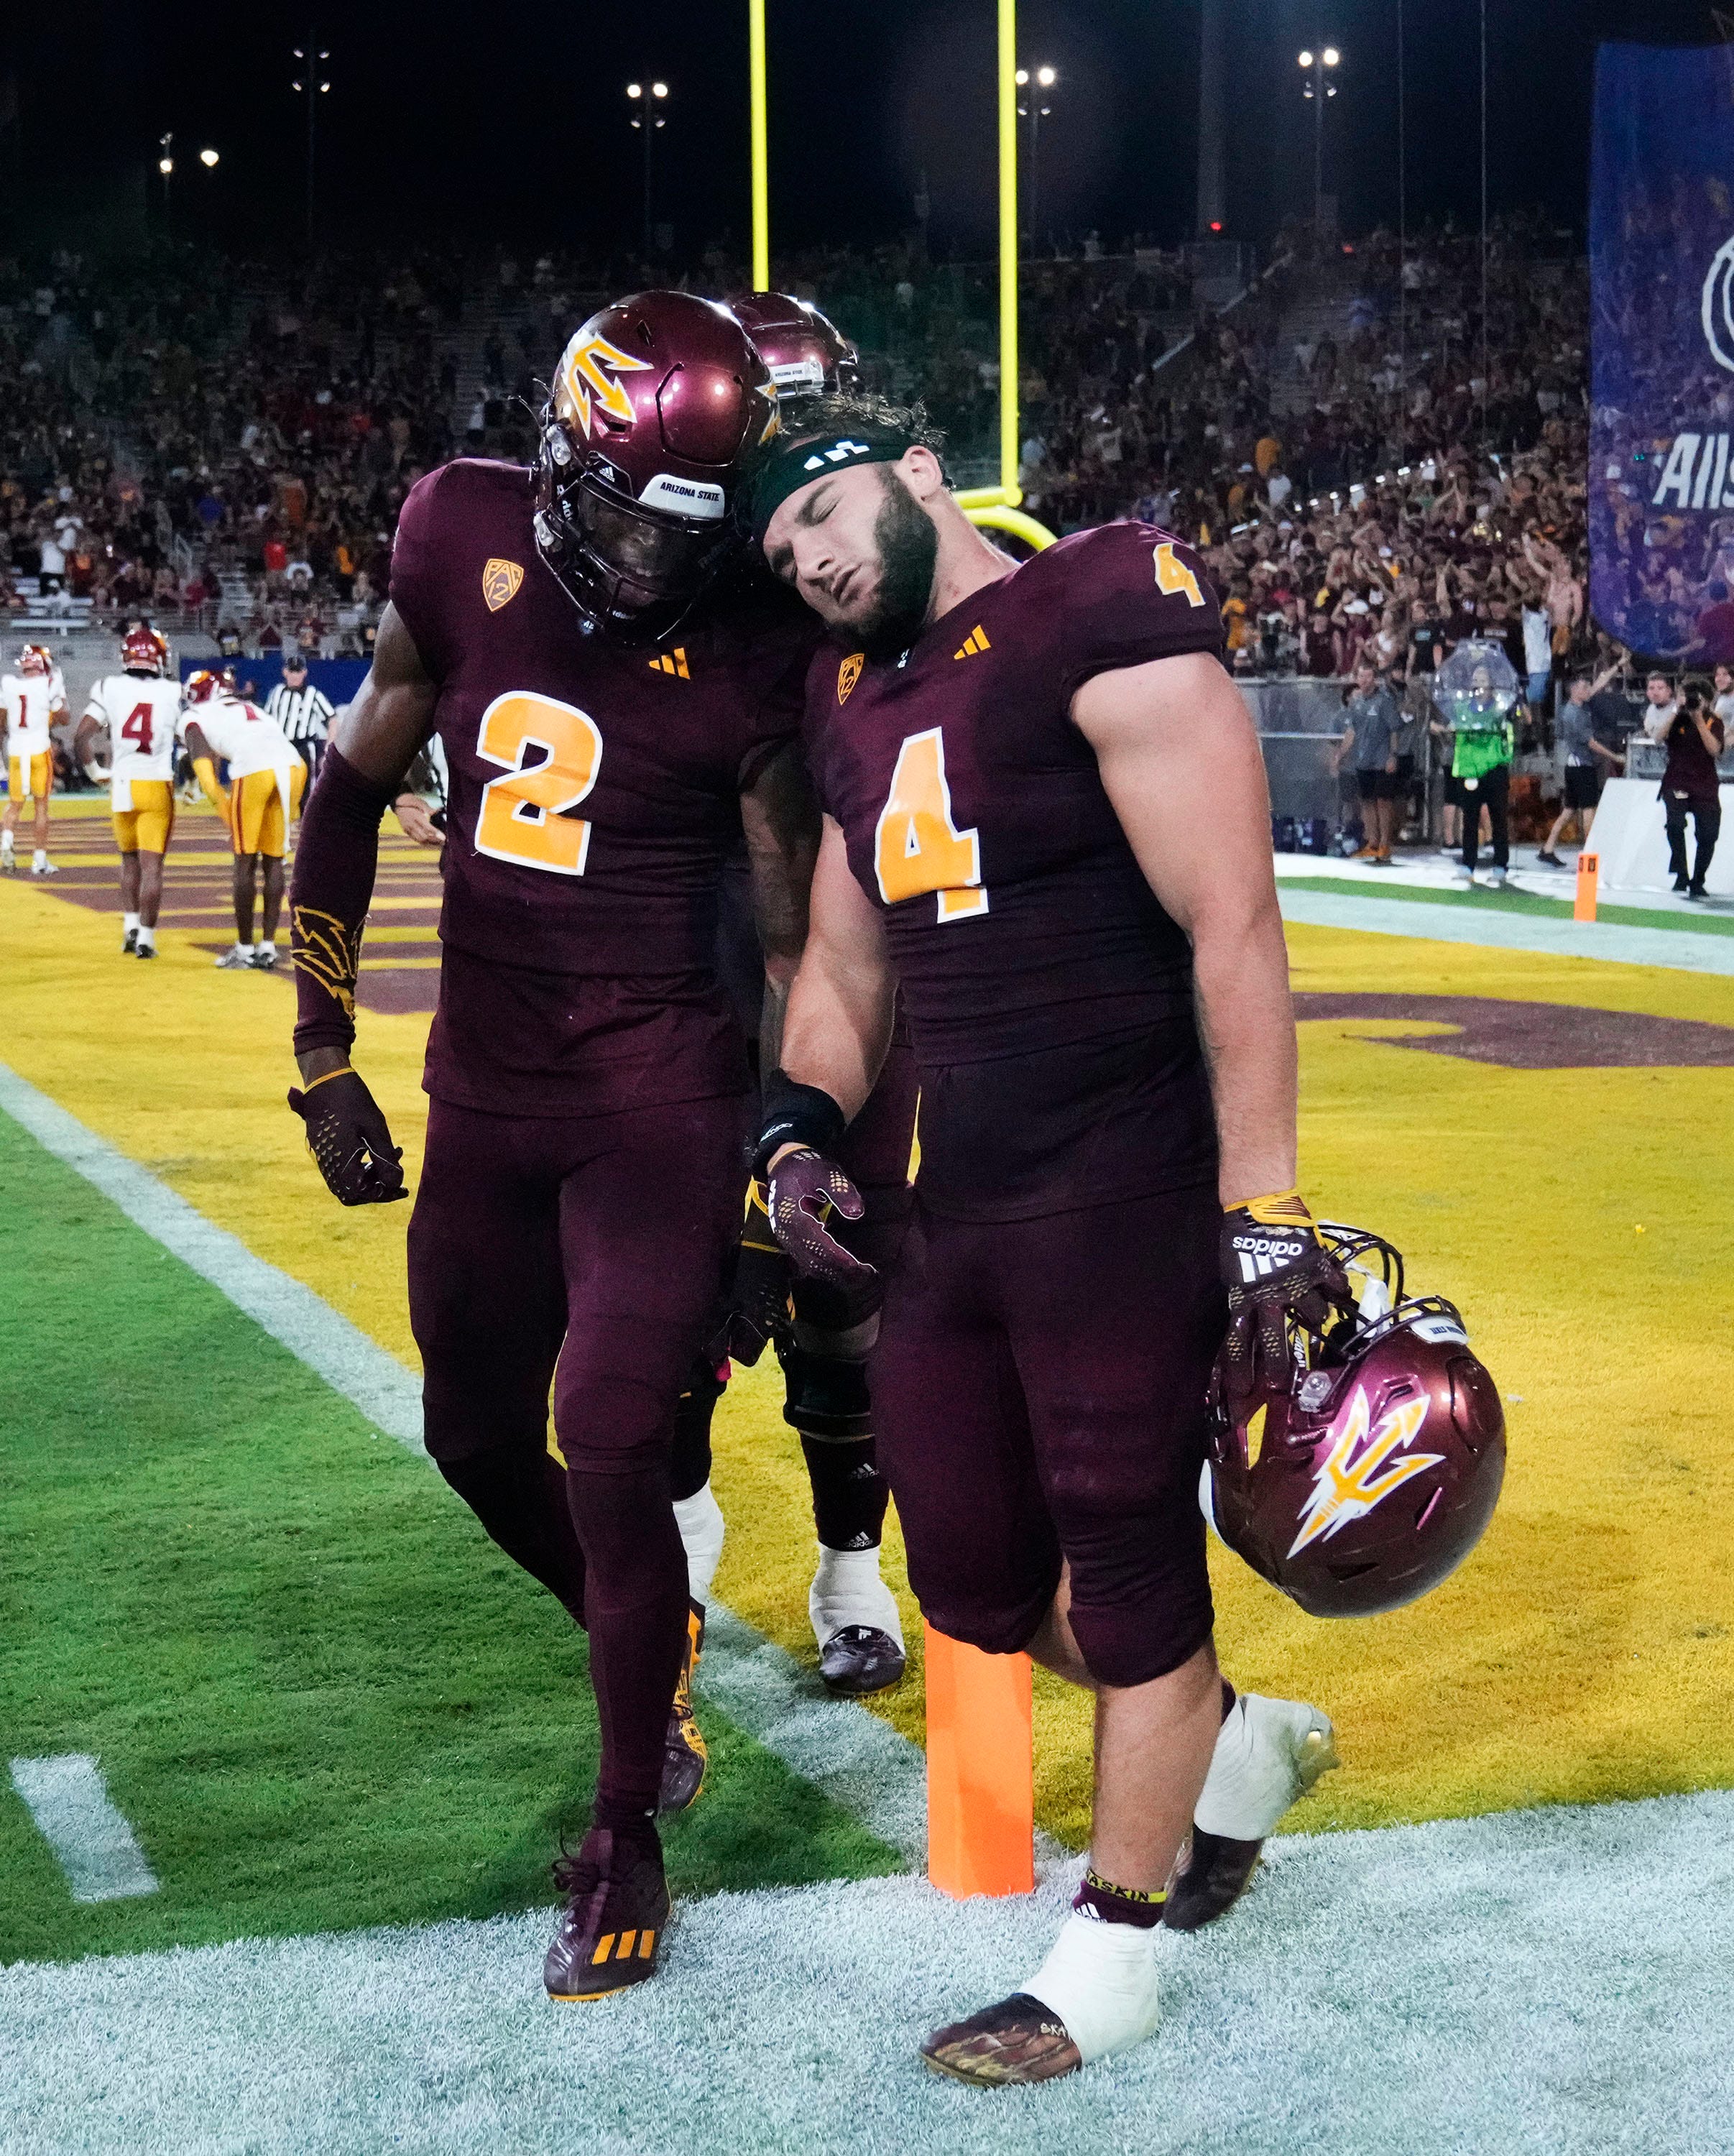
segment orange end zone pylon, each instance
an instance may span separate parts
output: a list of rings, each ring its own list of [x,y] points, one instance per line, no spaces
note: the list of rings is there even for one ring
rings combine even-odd
[[[1580,852],[1578,859],[1573,913],[1575,920],[1593,921],[1597,919],[1598,889],[1598,855],[1592,852]]]
[[[956,1898],[1027,1893],[1034,1890],[1032,1670],[1027,1656],[988,1655],[937,1632],[924,1626],[926,1661],[929,1876],[933,1885]]]

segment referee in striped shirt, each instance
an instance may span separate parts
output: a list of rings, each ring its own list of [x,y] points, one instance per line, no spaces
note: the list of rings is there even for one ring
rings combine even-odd
[[[284,654],[281,682],[270,691],[264,711],[296,749],[308,767],[310,783],[316,776],[335,707],[323,693],[309,681],[306,660],[300,654],[290,652]]]

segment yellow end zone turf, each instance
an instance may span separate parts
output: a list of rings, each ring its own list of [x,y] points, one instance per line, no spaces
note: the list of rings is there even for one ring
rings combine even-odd
[[[1587,1800],[1734,1784],[1734,1727],[1721,1704],[1734,1691],[1734,1473],[1725,1436],[1734,1349],[1722,1261],[1734,1198],[1729,1071],[1713,1068],[1513,1070],[1402,1046],[1402,1026],[1331,1019],[1303,1025],[1302,1184],[1321,1212],[1379,1229],[1405,1250],[1413,1286],[1456,1299],[1507,1399],[1512,1461],[1501,1511],[1470,1566],[1424,1603],[1384,1619],[1331,1626],[1308,1619],[1217,1549],[1221,1656],[1242,1687],[1311,1698],[1334,1716],[1345,1765],[1293,1815],[1295,1826],[1372,1825],[1557,1800]],[[395,1353],[413,1363],[403,1291],[407,1205],[345,1212],[326,1199],[285,1106],[292,998],[284,978],[219,973],[187,932],[165,931],[154,968],[121,960],[117,922],[18,881],[0,884],[0,1057],[269,1260],[300,1277]],[[1734,979],[1291,926],[1296,988],[1518,998],[1734,1024]],[[750,1622],[810,1661],[805,1597],[813,1545],[804,1476],[771,1359],[738,1376],[718,1415],[716,1482],[730,1526],[718,1591]],[[1037,1673],[1038,1816],[1065,1840],[1081,1843],[1088,1798],[1088,1702]],[[357,1060],[391,1118],[414,1182],[425,1109],[418,1081],[426,1019],[363,1014]],[[911,1677],[875,1709],[921,1739],[920,1635],[894,1530],[886,1553],[914,1649]]]

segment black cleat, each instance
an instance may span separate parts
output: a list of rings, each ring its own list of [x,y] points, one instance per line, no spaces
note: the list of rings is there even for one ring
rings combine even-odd
[[[659,1944],[671,1910],[660,1852],[654,1840],[624,1840],[609,1830],[592,1827],[576,1856],[562,1856],[554,1866],[554,1883],[568,1897],[543,1964],[545,1986],[551,1999],[563,2002],[596,2000],[649,1979],[656,1972]]]
[[[154,960],[158,955],[155,943],[149,944],[140,942],[133,954],[138,958],[143,960]]]
[[[978,2087],[1027,2085],[1076,2071],[1083,2062],[1078,2048],[1054,2010],[1029,1994],[1018,1993],[935,2033],[921,2046],[921,2059],[934,2071]]]
[[[1195,1931],[1225,1916],[1247,1887],[1259,1861],[1263,1840],[1241,1840],[1213,1834],[1194,1825],[1188,1842],[1183,1845],[1168,1882],[1162,1919],[1165,1928],[1183,1932]]]
[[[857,1624],[841,1628],[828,1639],[820,1652],[819,1670],[823,1681],[834,1694],[859,1696],[880,1691],[897,1683],[905,1672],[905,1655],[893,1637],[877,1627]]]
[[[122,948],[123,955],[136,955],[138,947],[138,931],[135,929],[129,929],[125,932]]]
[[[691,1680],[702,1651],[705,1623],[704,1606],[695,1601],[690,1603],[686,1645],[669,1720],[658,1807],[659,1815],[678,1812],[690,1807],[700,1794],[707,1769],[708,1748],[695,1718],[691,1697]]]

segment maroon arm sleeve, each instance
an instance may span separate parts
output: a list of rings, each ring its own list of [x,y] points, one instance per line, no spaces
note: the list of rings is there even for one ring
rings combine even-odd
[[[295,976],[298,1013],[293,1039],[296,1055],[327,1045],[347,1050],[355,1039],[354,996],[362,937],[376,877],[379,826],[392,792],[362,777],[334,746],[327,748],[301,824],[290,892],[291,960]]]

